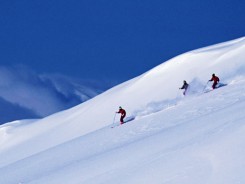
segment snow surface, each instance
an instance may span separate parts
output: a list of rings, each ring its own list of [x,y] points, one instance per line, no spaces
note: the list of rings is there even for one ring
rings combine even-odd
[[[245,178],[244,172],[245,164],[245,37],[235,40],[196,50],[178,56],[129,81],[119,85],[84,103],[68,110],[57,113],[40,120],[34,120],[16,121],[0,126],[0,184],[126,184],[245,184]],[[118,127],[119,115],[116,115],[116,120],[113,124],[114,115],[120,105],[127,110],[127,116],[136,119]],[[209,90],[212,83],[207,83],[213,73],[220,77],[220,82],[227,85],[206,93],[204,91]],[[180,88],[184,79],[191,85],[185,98]]]

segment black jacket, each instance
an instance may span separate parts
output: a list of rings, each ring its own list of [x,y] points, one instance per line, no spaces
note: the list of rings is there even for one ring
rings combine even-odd
[[[188,87],[188,83],[186,81],[180,89],[187,89]]]

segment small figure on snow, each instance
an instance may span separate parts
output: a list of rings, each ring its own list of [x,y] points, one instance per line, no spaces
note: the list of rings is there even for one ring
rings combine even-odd
[[[219,81],[219,79],[216,75],[215,77],[215,74],[212,74],[212,78],[208,81],[213,81],[213,83],[212,88],[215,89]]]
[[[183,94],[184,96],[186,94],[188,86],[190,85],[184,80],[183,82],[183,86],[180,88],[178,89],[184,89]]]
[[[120,124],[123,124],[124,123],[124,119],[126,115],[126,112],[120,105],[119,110],[119,111],[115,113],[120,113],[121,115],[120,120]]]

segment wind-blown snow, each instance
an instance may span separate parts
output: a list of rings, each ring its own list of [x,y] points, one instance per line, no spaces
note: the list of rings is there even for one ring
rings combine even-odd
[[[244,112],[245,104],[245,37],[239,39],[192,51],[176,57],[131,80],[119,85],[80,105],[40,120],[17,121],[0,126],[0,183],[9,184],[21,183],[26,184],[55,184],[59,183],[70,184],[100,184],[121,183],[134,184],[138,183],[145,184],[153,183],[158,184],[236,184],[245,183],[244,169],[245,163],[245,116]],[[116,116],[116,122],[112,125],[113,117],[119,105],[127,110],[127,116],[136,118],[122,126],[110,127],[118,123],[119,115]],[[213,72],[222,80],[220,82],[227,85],[207,93],[202,92],[210,87],[211,83],[207,83]],[[181,90],[177,89],[182,85],[183,79],[190,83],[190,88],[186,97],[182,96]]]
[[[49,115],[74,106],[79,104],[101,93],[113,85],[101,81],[105,86],[103,87],[97,83],[93,82],[93,81],[72,79],[64,76],[51,74],[43,74],[41,75],[23,66],[17,66],[15,67],[0,67],[0,112],[5,115],[0,117],[0,124],[12,121],[18,119],[42,118]]]

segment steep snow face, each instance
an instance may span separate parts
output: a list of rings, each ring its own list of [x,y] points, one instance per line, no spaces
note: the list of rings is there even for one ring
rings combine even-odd
[[[245,106],[245,37],[236,40],[189,52],[174,58],[158,66],[136,78],[119,85],[84,103],[71,109],[61,112],[40,120],[14,122],[0,126],[0,183],[44,183],[48,184],[65,183],[82,183],[86,184],[99,183],[159,183],[174,184],[183,183],[193,184],[200,183],[216,184],[245,183],[245,178],[241,171],[245,163],[244,153],[245,117],[242,111]],[[127,116],[134,116],[135,120],[118,127],[111,129],[115,113],[119,105],[127,109]],[[220,82],[227,85],[208,93],[203,93],[204,89],[209,89],[211,84],[206,82],[211,78],[213,72],[220,78]],[[182,85],[183,79],[190,83],[190,89],[184,98],[178,88]],[[118,114],[115,121],[118,122]]]
[[[140,116],[135,120],[119,127],[112,129],[108,126],[93,132],[35,154],[28,155],[28,151],[41,144],[46,146],[50,143],[44,141],[44,137],[39,139],[39,141],[29,141],[29,145],[25,145],[25,149],[22,147],[15,146],[15,155],[19,155],[25,152],[25,157],[13,163],[0,167],[0,179],[1,183],[11,184],[20,183],[37,184],[41,183],[51,184],[64,183],[75,184],[79,183],[88,184],[95,184],[100,183],[104,184],[121,183],[133,184],[138,183],[149,184],[147,183],[162,184],[177,184],[181,183],[186,184],[221,184],[244,183],[245,179],[243,169],[245,162],[245,145],[244,141],[245,129],[245,116],[242,110],[245,106],[245,79],[212,92],[199,95],[192,98],[187,98],[180,101],[175,105],[145,116]],[[2,153],[1,161],[12,158],[13,160],[13,153],[6,154]],[[7,134],[11,134],[11,128],[17,126],[17,123],[0,128],[8,129]],[[24,127],[33,122],[24,122]],[[54,131],[53,134],[58,133]]]

